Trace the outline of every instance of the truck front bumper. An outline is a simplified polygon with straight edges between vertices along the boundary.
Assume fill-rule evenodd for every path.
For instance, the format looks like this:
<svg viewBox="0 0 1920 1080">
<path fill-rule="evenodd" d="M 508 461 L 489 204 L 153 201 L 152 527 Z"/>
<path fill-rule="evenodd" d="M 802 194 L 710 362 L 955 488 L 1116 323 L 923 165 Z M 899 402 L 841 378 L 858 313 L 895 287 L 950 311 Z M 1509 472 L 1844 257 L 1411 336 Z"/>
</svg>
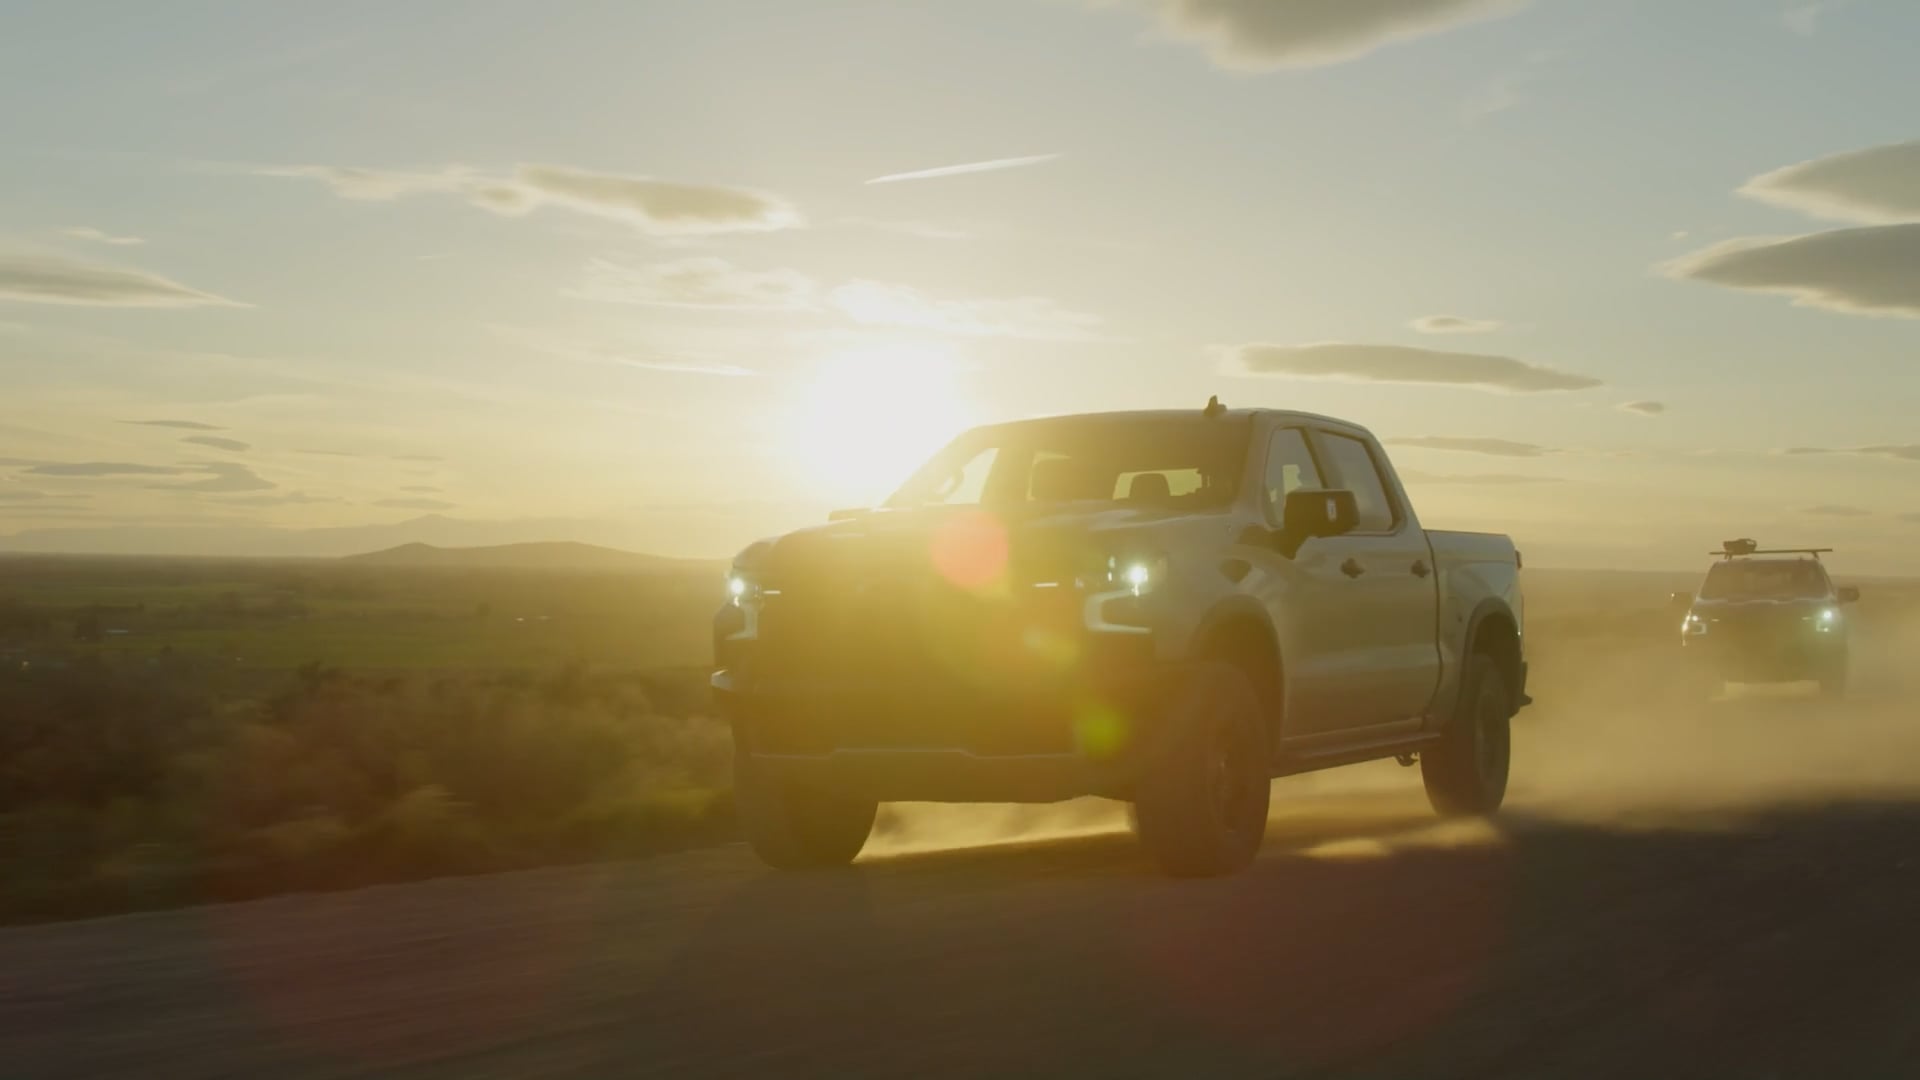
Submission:
<svg viewBox="0 0 1920 1080">
<path fill-rule="evenodd" d="M 760 771 L 811 786 L 858 793 L 881 801 L 1048 802 L 1088 795 L 1126 798 L 1142 768 L 1157 755 L 1167 734 L 1160 720 L 1168 696 L 1178 687 L 1186 667 L 1156 660 L 1148 637 L 1133 636 L 1093 644 L 1084 662 L 1052 678 L 974 682 L 955 672 L 871 673 L 857 680 L 805 680 L 764 677 L 748 659 L 711 677 L 716 707 L 731 725 L 736 743 Z"/>
</svg>

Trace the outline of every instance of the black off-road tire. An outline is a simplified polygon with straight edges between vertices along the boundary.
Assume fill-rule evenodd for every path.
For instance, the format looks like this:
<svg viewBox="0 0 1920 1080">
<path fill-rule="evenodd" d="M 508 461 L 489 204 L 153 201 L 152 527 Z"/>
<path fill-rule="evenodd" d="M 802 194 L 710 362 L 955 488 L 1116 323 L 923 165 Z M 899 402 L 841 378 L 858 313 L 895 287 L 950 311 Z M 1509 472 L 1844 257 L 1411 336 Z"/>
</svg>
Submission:
<svg viewBox="0 0 1920 1080">
<path fill-rule="evenodd" d="M 784 870 L 822 869 L 849 865 L 865 845 L 877 815 L 877 802 L 783 781 L 757 766 L 736 738 L 734 778 L 736 811 L 744 835 L 756 855 L 769 866 Z"/>
<path fill-rule="evenodd" d="M 1422 776 L 1431 806 L 1445 816 L 1487 815 L 1496 811 L 1504 800 L 1509 778 L 1511 744 L 1510 723 L 1514 710 L 1512 694 L 1499 665 L 1489 655 L 1474 654 L 1467 665 L 1458 712 L 1453 716 L 1439 743 L 1421 754 Z"/>
<path fill-rule="evenodd" d="M 1270 798 L 1270 761 L 1260 700 L 1246 674 L 1230 664 L 1199 665 L 1182 683 L 1159 720 L 1166 725 L 1167 742 L 1137 784 L 1131 818 L 1135 833 L 1152 859 L 1166 874 L 1179 877 L 1219 876 L 1240 870 L 1254 859 L 1263 841 Z"/>
</svg>

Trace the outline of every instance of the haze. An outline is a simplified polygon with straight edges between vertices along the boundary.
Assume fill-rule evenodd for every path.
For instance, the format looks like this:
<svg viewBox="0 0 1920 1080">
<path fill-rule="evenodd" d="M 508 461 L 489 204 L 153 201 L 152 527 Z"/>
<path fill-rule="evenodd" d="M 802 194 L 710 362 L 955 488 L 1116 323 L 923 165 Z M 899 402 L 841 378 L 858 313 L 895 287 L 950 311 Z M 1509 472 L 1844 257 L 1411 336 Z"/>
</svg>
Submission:
<svg viewBox="0 0 1920 1080">
<path fill-rule="evenodd" d="M 1899 0 L 1605 4 L 1512 0 L 1267 4 L 1249 0 L 992 0 L 934 5 L 779 0 L 548 5 L 469 1 L 407 4 L 45 4 L 13 12 L 1 48 L 0 222 L 0 550 L 288 554 L 427 542 L 592 541 L 670 555 L 711 556 L 883 493 L 962 426 L 1031 414 L 1229 401 L 1350 416 L 1387 438 L 1433 524 L 1511 532 L 1538 565 L 1688 566 L 1725 535 L 1834 545 L 1849 572 L 1920 573 L 1920 251 L 1919 8 Z"/>
</svg>

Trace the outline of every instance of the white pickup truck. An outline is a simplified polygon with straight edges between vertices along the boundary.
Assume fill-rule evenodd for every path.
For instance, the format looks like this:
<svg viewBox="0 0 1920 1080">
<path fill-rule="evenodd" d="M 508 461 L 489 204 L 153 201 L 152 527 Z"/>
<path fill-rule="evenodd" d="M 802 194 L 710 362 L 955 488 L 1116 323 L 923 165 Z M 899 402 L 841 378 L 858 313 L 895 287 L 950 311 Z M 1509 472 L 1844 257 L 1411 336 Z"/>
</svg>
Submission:
<svg viewBox="0 0 1920 1080">
<path fill-rule="evenodd" d="M 1053 801 L 1091 794 L 1131 801 L 1137 834 L 1156 862 L 1173 875 L 1227 874 L 1253 859 L 1265 833 L 1271 778 L 1386 757 L 1421 766 L 1430 802 L 1443 814 L 1489 814 L 1503 802 L 1509 772 L 1509 719 L 1527 702 L 1518 552 L 1504 535 L 1424 530 L 1378 440 L 1355 424 L 1300 412 L 1228 409 L 1211 400 L 1205 409 L 1076 415 L 991 425 L 964 433 L 926 464 L 880 509 L 837 513 L 830 523 L 753 544 L 736 558 L 714 626 L 716 701 L 734 730 L 738 808 L 747 839 L 766 862 L 784 869 L 848 864 L 865 844 L 880 801 Z"/>
</svg>

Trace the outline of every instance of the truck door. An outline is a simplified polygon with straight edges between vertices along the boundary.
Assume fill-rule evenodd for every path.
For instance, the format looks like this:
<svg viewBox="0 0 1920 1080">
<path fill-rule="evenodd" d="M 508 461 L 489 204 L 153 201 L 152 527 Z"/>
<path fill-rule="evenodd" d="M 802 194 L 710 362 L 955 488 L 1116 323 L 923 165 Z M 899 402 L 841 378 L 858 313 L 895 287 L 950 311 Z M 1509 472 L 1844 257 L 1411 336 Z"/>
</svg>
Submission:
<svg viewBox="0 0 1920 1080">
<path fill-rule="evenodd" d="M 1362 646 L 1355 625 L 1340 618 L 1352 583 L 1337 570 L 1341 557 L 1332 553 L 1339 540 L 1310 540 L 1290 559 L 1269 545 L 1249 547 L 1246 552 L 1262 576 L 1254 589 L 1271 617 L 1281 645 L 1286 697 L 1283 738 L 1307 736 L 1337 726 L 1344 714 L 1341 707 L 1344 654 Z M 1267 522 L 1274 529 L 1282 528 L 1285 497 L 1292 490 L 1327 486 L 1303 429 L 1288 426 L 1270 434 L 1261 490 Z"/>
<path fill-rule="evenodd" d="M 1428 708 L 1439 678 L 1437 577 L 1427 536 L 1397 499 L 1368 440 L 1324 428 L 1313 432 L 1314 446 L 1329 485 L 1354 491 L 1361 519 L 1354 532 L 1326 543 L 1337 556 L 1337 572 L 1348 585 L 1341 605 L 1352 643 L 1338 659 L 1337 681 L 1345 713 L 1339 726 L 1371 726 L 1421 717 Z"/>
</svg>

